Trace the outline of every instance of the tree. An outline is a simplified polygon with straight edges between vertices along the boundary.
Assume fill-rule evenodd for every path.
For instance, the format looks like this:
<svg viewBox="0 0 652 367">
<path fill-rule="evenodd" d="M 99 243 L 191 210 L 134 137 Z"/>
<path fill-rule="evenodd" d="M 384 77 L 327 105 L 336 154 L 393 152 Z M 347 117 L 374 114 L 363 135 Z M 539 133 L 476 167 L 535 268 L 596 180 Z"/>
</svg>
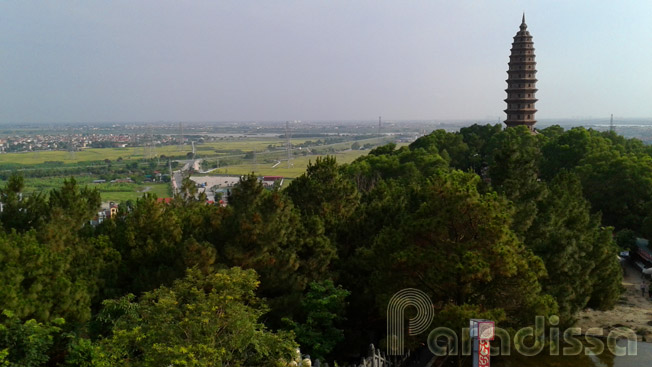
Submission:
<svg viewBox="0 0 652 367">
<path fill-rule="evenodd" d="M 219 261 L 226 266 L 236 266 L 256 270 L 261 278 L 260 294 L 269 298 L 273 309 L 279 311 L 282 316 L 287 316 L 296 305 L 292 297 L 300 294 L 311 280 L 319 280 L 324 276 L 330 262 L 337 253 L 326 236 L 320 221 L 309 218 L 304 221 L 290 199 L 278 190 L 267 191 L 254 175 L 246 176 L 233 188 L 229 197 L 229 205 L 226 209 L 215 243 Z"/>
<path fill-rule="evenodd" d="M 545 185 L 538 180 L 539 163 L 541 155 L 539 147 L 539 138 L 535 136 L 524 126 L 519 126 L 510 128 L 494 135 L 489 143 L 491 153 L 489 171 L 492 187 L 515 204 L 513 228 L 516 233 L 522 237 L 530 226 L 537 215 L 537 202 L 545 196 Z"/>
<path fill-rule="evenodd" d="M 72 246 L 76 243 L 80 230 L 90 227 L 89 221 L 96 215 L 100 208 L 101 202 L 100 192 L 97 189 L 79 188 L 74 177 L 66 180 L 65 179 L 61 188 L 51 190 L 48 196 L 46 215 L 46 221 L 37 233 L 40 241 L 47 244 L 53 248 L 60 250 L 67 247 Z"/>
<path fill-rule="evenodd" d="M 622 229 L 624 230 L 619 231 L 615 234 L 615 238 L 616 244 L 621 250 L 626 251 L 634 251 L 636 248 L 636 244 L 637 236 L 635 232 L 631 230 L 627 229 Z"/>
<path fill-rule="evenodd" d="M 346 305 L 345 299 L 350 293 L 340 286 L 336 287 L 331 279 L 320 282 L 311 282 L 303 299 L 296 322 L 289 319 L 283 319 L 296 334 L 296 339 L 303 351 L 307 352 L 312 358 L 323 360 L 334 348 L 340 342 L 344 339 L 344 334 L 337 324 L 343 320 L 343 315 Z"/>
<path fill-rule="evenodd" d="M 291 182 L 286 191 L 297 208 L 301 211 L 304 216 L 318 216 L 324 223 L 328 234 L 333 238 L 339 224 L 345 222 L 356 209 L 358 202 L 358 193 L 352 181 L 340 173 L 335 157 L 330 156 L 324 158 L 318 157 L 314 164 L 309 162 L 306 172 Z"/>
<path fill-rule="evenodd" d="M 595 239 L 601 233 L 599 217 L 590 214 L 590 205 L 583 197 L 581 183 L 577 176 L 563 170 L 549 183 L 545 198 L 537 202 L 537 216 L 525 235 L 525 245 L 544 261 L 548 276 L 542 282 L 544 291 L 555 298 L 559 307 L 559 314 L 562 324 L 571 324 L 575 314 L 586 306 L 593 292 L 594 274 L 597 259 L 587 255 L 594 251 L 594 247 L 599 245 Z M 605 281 L 608 285 L 619 284 L 618 277 Z"/>
<path fill-rule="evenodd" d="M 2 202 L 2 211 L 0 211 L 0 221 L 6 230 L 14 229 L 20 232 L 24 232 L 33 228 L 37 229 L 41 227 L 44 223 L 47 211 L 47 205 L 44 197 L 39 194 L 33 194 L 29 196 L 24 195 L 24 180 L 21 175 L 14 173 L 9 177 L 6 186 L 0 190 L 0 202 Z"/>
<path fill-rule="evenodd" d="M 457 133 L 450 133 L 440 129 L 418 139 L 410 145 L 410 149 L 413 150 L 421 148 L 431 152 L 437 153 L 446 159 L 452 167 L 463 169 L 471 168 L 468 155 L 469 151 L 469 146 L 463 141 L 463 136 Z"/>
<path fill-rule="evenodd" d="M 647 207 L 652 198 L 652 157 L 628 155 L 611 159 L 589 157 L 590 161 L 577 168 L 578 173 L 581 178 L 585 195 L 590 202 L 594 211 L 602 213 L 603 223 L 614 227 L 618 230 L 626 228 L 641 232 L 644 219 L 647 215 Z"/>
<path fill-rule="evenodd" d="M 505 315 L 497 320 L 506 325 L 521 325 L 531 323 L 535 315 L 546 315 L 557 307 L 551 297 L 542 294 L 539 279 L 546 274 L 542 261 L 527 250 L 510 229 L 511 213 L 507 203 L 494 193 L 481 194 L 477 190 L 479 179 L 476 175 L 454 171 L 450 173 L 442 172 L 432 178 L 414 194 L 419 198 L 395 226 L 384 227 L 370 251 L 363 251 L 369 261 L 366 269 L 371 275 L 370 283 L 377 296 L 376 303 L 384 312 L 390 296 L 402 289 L 411 287 L 423 290 L 432 298 L 436 312 L 445 311 L 453 315 L 465 309 L 473 308 L 478 316 L 489 314 L 496 316 Z M 454 326 L 464 320 L 449 319 L 441 326 Z"/>
<path fill-rule="evenodd" d="M 4 310 L 0 316 L 0 366 L 15 366 L 36 367 L 45 365 L 50 359 L 49 353 L 54 343 L 54 336 L 58 334 L 61 330 L 60 326 L 64 325 L 64 320 L 59 318 L 46 323 L 37 322 L 36 320 L 31 319 L 24 322 L 10 311 Z"/>
<path fill-rule="evenodd" d="M 468 127 L 464 127 L 460 129 L 460 134 L 468 148 L 468 163 L 464 166 L 455 168 L 466 169 L 470 168 L 478 174 L 481 174 L 484 167 L 488 166 L 489 158 L 491 155 L 489 143 L 494 135 L 500 133 L 503 129 L 500 124 L 492 125 L 481 125 L 475 124 Z"/>
<path fill-rule="evenodd" d="M 74 269 L 70 269 L 73 258 L 70 250 L 55 251 L 39 243 L 36 239 L 35 233 L 31 232 L 20 234 L 14 232 L 9 234 L 0 234 L 0 259 L 2 259 L 3 270 L 0 274 L 0 310 L 11 310 L 14 315 L 22 320 L 34 319 L 38 322 L 47 322 L 62 317 L 72 322 L 84 322 L 90 318 L 91 295 L 83 278 L 75 276 Z"/>
<path fill-rule="evenodd" d="M 118 286 L 122 294 L 129 293 L 138 293 L 154 289 L 162 284 L 170 285 L 173 280 L 183 276 L 186 266 L 184 255 L 185 247 L 190 239 L 184 239 L 182 227 L 179 219 L 171 207 L 157 202 L 156 197 L 146 193 L 136 203 L 131 212 L 122 219 L 106 221 L 98 228 L 98 233 L 108 236 L 121 257 Z M 214 252 L 208 250 L 205 261 L 214 262 Z"/>
<path fill-rule="evenodd" d="M 593 132 L 582 127 L 577 127 L 561 133 L 558 129 L 554 130 L 550 128 L 543 130 L 551 134 L 544 134 L 548 139 L 542 148 L 543 158 L 541 166 L 542 176 L 551 180 L 560 169 L 571 170 L 579 165 L 582 160 L 591 155 L 603 154 L 609 152 L 612 148 L 611 143 L 607 139 L 592 133 Z"/>
<path fill-rule="evenodd" d="M 196 270 L 189 270 L 184 278 L 174 282 L 170 288 L 164 287 L 145 293 L 137 304 L 127 301 L 133 312 L 125 313 L 116 320 L 111 336 L 101 342 L 109 363 L 113 365 L 150 366 L 185 365 L 199 366 L 254 365 L 280 366 L 282 360 L 289 360 L 297 347 L 289 333 L 269 331 L 258 319 L 267 311 L 266 306 L 255 295 L 258 282 L 255 271 L 233 268 L 205 275 Z M 107 301 L 105 306 L 110 307 L 114 303 L 123 301 Z"/>
<path fill-rule="evenodd" d="M 622 286 L 622 281 L 623 273 L 617 256 L 618 250 L 612 239 L 612 228 L 606 227 L 595 233 L 593 250 L 590 255 L 595 265 L 590 275 L 592 283 L 592 291 L 587 306 L 595 309 L 604 310 L 612 309 L 618 301 L 623 291 Z"/>
</svg>

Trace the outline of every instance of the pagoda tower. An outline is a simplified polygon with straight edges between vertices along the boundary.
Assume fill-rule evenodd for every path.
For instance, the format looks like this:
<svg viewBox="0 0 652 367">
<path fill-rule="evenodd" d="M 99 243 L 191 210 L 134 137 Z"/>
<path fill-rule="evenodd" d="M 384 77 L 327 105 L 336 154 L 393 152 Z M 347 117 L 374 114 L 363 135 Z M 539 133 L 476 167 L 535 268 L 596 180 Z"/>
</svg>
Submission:
<svg viewBox="0 0 652 367">
<path fill-rule="evenodd" d="M 534 50 L 532 38 L 525 22 L 525 17 L 523 13 L 522 23 L 519 30 L 514 37 L 512 45 L 508 71 L 507 88 L 506 110 L 507 118 L 504 122 L 508 127 L 523 125 L 528 126 L 529 130 L 534 130 L 536 108 L 534 104 L 538 101 L 535 97 L 536 90 L 536 66 Z"/>
</svg>

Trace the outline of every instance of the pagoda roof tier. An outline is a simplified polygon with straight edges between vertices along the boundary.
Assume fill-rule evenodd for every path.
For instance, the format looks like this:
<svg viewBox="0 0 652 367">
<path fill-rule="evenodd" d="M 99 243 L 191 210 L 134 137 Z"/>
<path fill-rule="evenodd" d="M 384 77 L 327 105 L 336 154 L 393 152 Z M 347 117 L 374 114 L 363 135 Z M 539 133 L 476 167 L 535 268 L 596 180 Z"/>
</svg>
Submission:
<svg viewBox="0 0 652 367">
<path fill-rule="evenodd" d="M 535 109 L 507 109 L 502 111 L 506 112 L 504 113 L 513 114 L 533 114 L 537 112 L 539 110 Z"/>
<path fill-rule="evenodd" d="M 505 92 L 510 93 L 510 92 L 515 93 L 513 92 L 520 93 L 535 93 L 539 90 L 537 88 L 527 87 L 519 88 L 507 87 L 509 88 L 505 89 Z"/>
<path fill-rule="evenodd" d="M 509 66 L 517 65 L 515 66 L 524 65 L 536 65 L 536 61 L 532 60 L 510 60 L 508 63 Z M 521 55 L 512 55 L 511 57 L 517 58 L 521 57 L 525 57 Z M 527 57 L 533 58 L 536 56 L 532 55 L 528 55 Z"/>
<path fill-rule="evenodd" d="M 512 47 L 510 50 L 512 53 L 512 55 L 534 55 L 535 48 L 533 47 L 526 48 L 524 47 L 520 47 L 516 48 Z M 532 51 L 532 53 L 526 54 L 518 54 L 514 52 L 516 51 Z"/>
<path fill-rule="evenodd" d="M 511 69 L 506 72 L 511 73 L 530 72 L 532 72 L 536 73 L 538 71 L 535 69 Z M 512 66 L 534 66 L 537 64 L 534 62 L 527 63 L 523 62 L 524 63 L 512 63 L 507 65 Z"/>
<path fill-rule="evenodd" d="M 526 82 L 531 83 L 535 83 L 539 80 L 533 77 L 531 78 L 527 78 L 527 77 L 525 78 L 515 78 L 507 79 L 506 81 L 508 84 L 513 83 L 521 83 Z"/>
<path fill-rule="evenodd" d="M 526 121 L 518 120 L 510 121 L 512 120 L 505 120 L 504 122 L 508 127 L 512 127 L 524 125 L 531 127 L 536 124 L 537 120 Z"/>
<path fill-rule="evenodd" d="M 524 97 L 520 98 L 508 98 L 504 100 L 507 103 L 534 103 L 538 101 L 538 99 L 531 97 Z"/>
</svg>

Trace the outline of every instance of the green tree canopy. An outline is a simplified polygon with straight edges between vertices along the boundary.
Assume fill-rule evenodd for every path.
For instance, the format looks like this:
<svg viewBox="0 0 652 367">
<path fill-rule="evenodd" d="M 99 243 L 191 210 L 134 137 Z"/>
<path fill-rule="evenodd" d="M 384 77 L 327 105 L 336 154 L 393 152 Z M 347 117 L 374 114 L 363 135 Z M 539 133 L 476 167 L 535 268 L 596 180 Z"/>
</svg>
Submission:
<svg viewBox="0 0 652 367">
<path fill-rule="evenodd" d="M 184 365 L 189 366 L 248 366 L 255 365 L 280 366 L 284 360 L 290 360 L 297 346 L 290 333 L 275 333 L 268 330 L 259 320 L 268 308 L 255 295 L 258 282 L 255 271 L 233 268 L 205 275 L 196 270 L 189 270 L 184 278 L 174 281 L 171 287 L 162 287 L 144 294 L 136 305 L 131 302 L 120 306 L 133 309 L 116 320 L 110 337 L 102 341 L 103 359 L 111 365 L 152 366 Z M 117 301 L 106 301 L 107 307 Z"/>
</svg>

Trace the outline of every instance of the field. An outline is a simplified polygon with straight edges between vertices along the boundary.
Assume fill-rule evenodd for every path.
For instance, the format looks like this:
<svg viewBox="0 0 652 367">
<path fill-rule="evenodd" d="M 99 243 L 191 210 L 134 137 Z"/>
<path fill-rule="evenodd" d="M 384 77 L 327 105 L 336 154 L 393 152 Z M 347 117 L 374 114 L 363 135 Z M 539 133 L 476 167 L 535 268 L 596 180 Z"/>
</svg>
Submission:
<svg viewBox="0 0 652 367">
<path fill-rule="evenodd" d="M 140 197 L 146 192 L 155 194 L 159 197 L 170 197 L 170 185 L 166 183 L 145 183 L 141 184 L 131 183 L 106 183 L 96 184 L 92 183 L 94 178 L 89 176 L 79 176 L 75 178 L 79 186 L 86 186 L 90 188 L 97 188 L 100 192 L 103 203 L 112 201 L 117 202 L 131 200 L 135 200 Z M 50 177 L 46 178 L 25 178 L 25 188 L 24 192 L 28 194 L 38 192 L 46 194 L 52 189 L 59 188 L 63 185 L 63 181 L 69 177 Z M 3 186 L 5 182 L 0 182 Z"/>
<path fill-rule="evenodd" d="M 318 157 L 323 157 L 323 155 L 309 155 L 307 156 L 300 156 L 292 159 L 292 166 L 288 169 L 286 160 L 282 162 L 275 167 L 270 163 L 260 163 L 255 165 L 252 163 L 228 166 L 212 171 L 211 175 L 226 174 L 244 175 L 253 172 L 258 175 L 269 176 L 281 176 L 291 178 L 297 177 L 304 173 L 310 161 L 314 162 Z M 349 150 L 341 152 L 330 154 L 336 157 L 338 164 L 349 163 L 359 157 L 368 153 L 368 150 Z"/>
<path fill-rule="evenodd" d="M 196 156 L 205 158 L 206 162 L 217 163 L 224 166 L 209 173 L 213 175 L 225 174 L 232 175 L 243 175 L 253 172 L 258 175 L 281 176 L 286 177 L 285 184 L 304 173 L 308 163 L 328 154 L 336 157 L 338 163 L 349 163 L 362 155 L 367 154 L 369 150 L 350 150 L 353 140 L 323 145 L 304 145 L 307 140 L 315 141 L 319 138 L 292 139 L 293 146 L 305 146 L 301 150 L 294 148 L 291 167 L 287 166 L 287 152 L 283 149 L 285 141 L 279 138 L 239 138 L 196 145 Z M 25 193 L 46 193 L 52 189 L 61 187 L 64 179 L 69 178 L 59 169 L 84 166 L 109 159 L 115 167 L 123 167 L 130 162 L 142 162 L 146 152 L 142 146 L 132 148 L 91 148 L 72 153 L 64 151 L 48 151 L 0 154 L 0 165 L 7 172 L 16 170 L 44 170 L 49 177 L 29 176 L 25 177 Z M 91 182 L 99 178 L 82 169 L 83 174 L 74 175 L 80 186 L 96 187 L 100 191 L 103 202 L 113 201 L 118 202 L 137 199 L 147 192 L 155 194 L 159 197 L 169 197 L 171 193 L 170 185 L 163 183 L 107 183 L 95 184 Z M 151 154 L 184 157 L 192 149 L 190 145 L 186 145 L 181 149 L 174 145 L 157 147 Z M 356 141 L 359 145 L 376 146 L 387 142 L 386 138 L 380 136 Z M 114 163 L 122 157 L 122 164 Z M 256 152 L 253 159 L 250 152 Z M 250 153 L 248 158 L 245 153 Z M 0 185 L 5 185 L 1 180 Z"/>
<path fill-rule="evenodd" d="M 145 149 L 141 147 L 129 147 L 125 148 L 87 148 L 73 153 L 65 151 L 44 151 L 0 154 L 0 164 L 34 165 L 49 162 L 62 162 L 66 164 L 100 161 L 107 159 L 114 161 L 120 158 L 127 160 L 139 160 L 145 158 Z M 227 140 L 196 145 L 196 153 L 202 155 L 219 155 L 219 152 L 235 151 L 239 150 L 245 152 L 256 150 L 262 151 L 270 145 L 284 146 L 285 140 L 277 138 L 256 138 L 255 140 L 251 139 Z M 187 144 L 181 150 L 175 145 L 169 145 L 156 147 L 152 155 L 183 156 L 192 151 L 191 145 Z M 307 139 L 294 139 L 291 144 L 298 145 L 304 143 Z"/>
</svg>

